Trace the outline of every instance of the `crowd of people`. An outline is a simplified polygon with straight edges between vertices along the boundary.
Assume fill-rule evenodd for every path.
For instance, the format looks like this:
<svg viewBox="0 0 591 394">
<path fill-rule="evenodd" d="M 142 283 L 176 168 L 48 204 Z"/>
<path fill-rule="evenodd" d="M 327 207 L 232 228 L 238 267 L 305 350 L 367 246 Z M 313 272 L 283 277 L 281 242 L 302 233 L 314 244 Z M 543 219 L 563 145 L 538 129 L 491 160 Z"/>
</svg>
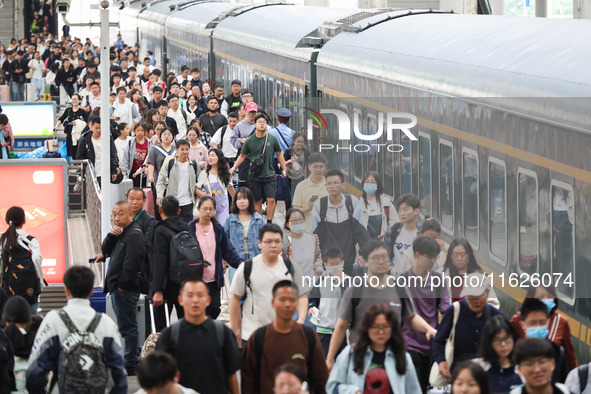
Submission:
<svg viewBox="0 0 591 394">
<path fill-rule="evenodd" d="M 114 318 L 93 312 L 90 301 L 95 279 L 89 267 L 73 266 L 63 276 L 68 305 L 37 319 L 38 297 L 43 284 L 38 241 L 21 230 L 26 220 L 23 209 L 13 206 L 6 214 L 7 231 L 0 237 L 4 278 L 0 301 L 4 308 L 0 342 L 7 353 L 6 377 L 15 391 L 46 392 L 49 373 L 53 373 L 50 385 L 66 392 L 86 392 L 85 387 L 104 388 L 110 380 L 111 393 L 127 393 L 127 376 L 137 375 L 143 392 L 223 393 L 417 393 L 451 386 L 451 393 L 585 393 L 588 371 L 578 367 L 567 319 L 558 312 L 558 298 L 553 287 L 531 288 L 518 313 L 507 319 L 488 279 L 477 263 L 470 242 L 459 237 L 448 244 L 441 239 L 441 225 L 434 217 L 419 222 L 419 197 L 405 193 L 395 203 L 385 192 L 380 174 L 371 171 L 363 177 L 360 197 L 345 192 L 345 177 L 339 169 L 330 169 L 325 155 L 308 148 L 306 135 L 289 129 L 290 109 L 281 107 L 273 120 L 257 104 L 253 93 L 235 79 L 226 97 L 223 85 L 200 80 L 200 69 L 183 66 L 179 75 L 163 75 L 150 54 L 139 62 L 138 49 L 118 40 L 110 55 L 110 87 L 101 86 L 93 46 L 65 38 L 60 44 L 49 43 L 49 57 L 72 101 L 55 126 L 64 126 L 68 154 L 98 167 L 109 159 L 113 183 L 132 178 L 134 186 L 112 209 L 112 229 L 104 239 L 96 262 L 110 258 L 103 289 L 113 306 Z M 139 358 L 141 342 L 136 311 L 142 293 L 153 305 L 154 328 L 159 334 L 153 353 Z M 110 152 L 101 152 L 100 89 L 111 91 L 109 132 L 112 136 Z M 278 200 L 286 202 L 285 220 L 281 228 L 275 215 Z M 16 275 L 14 260 L 30 268 L 27 275 Z M 223 289 L 228 287 L 227 321 L 223 322 Z M 391 278 L 405 279 L 406 286 L 391 286 Z M 33 283 L 22 287 L 21 278 L 28 277 Z M 179 321 L 168 324 L 173 309 Z"/>
</svg>

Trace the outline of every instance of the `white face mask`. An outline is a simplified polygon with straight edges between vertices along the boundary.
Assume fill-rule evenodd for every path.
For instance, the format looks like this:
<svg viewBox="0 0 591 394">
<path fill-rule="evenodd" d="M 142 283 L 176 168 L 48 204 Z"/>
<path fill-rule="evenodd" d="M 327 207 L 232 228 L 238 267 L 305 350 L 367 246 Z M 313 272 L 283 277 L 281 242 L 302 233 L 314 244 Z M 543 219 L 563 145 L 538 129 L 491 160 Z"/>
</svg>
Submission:
<svg viewBox="0 0 591 394">
<path fill-rule="evenodd" d="M 306 227 L 305 223 L 301 223 L 299 224 L 295 224 L 290 226 L 290 231 L 296 234 L 300 234 L 304 232 Z"/>
<path fill-rule="evenodd" d="M 329 275 L 334 276 L 335 276 L 336 273 L 343 273 L 344 265 L 345 264 L 338 264 L 340 265 L 328 266 L 327 265 L 326 270 Z"/>
</svg>

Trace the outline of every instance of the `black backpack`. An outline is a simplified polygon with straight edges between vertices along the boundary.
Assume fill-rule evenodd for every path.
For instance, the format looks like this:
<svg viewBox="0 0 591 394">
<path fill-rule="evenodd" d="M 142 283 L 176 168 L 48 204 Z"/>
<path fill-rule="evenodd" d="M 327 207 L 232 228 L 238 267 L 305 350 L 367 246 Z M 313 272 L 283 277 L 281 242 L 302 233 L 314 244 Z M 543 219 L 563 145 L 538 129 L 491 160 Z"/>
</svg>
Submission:
<svg viewBox="0 0 591 394">
<path fill-rule="evenodd" d="M 252 271 L 253 263 L 252 259 L 244 262 L 244 275 L 245 283 L 246 287 L 252 291 L 250 278 Z M 287 259 L 288 258 L 283 258 L 284 263 L 287 269 L 286 274 L 290 274 L 293 280 L 294 271 L 291 260 Z M 254 303 L 253 301 L 251 314 L 255 313 L 254 312 Z M 243 302 L 246 298 L 247 291 L 242 298 Z"/>
<path fill-rule="evenodd" d="M 191 167 L 193 167 L 196 177 L 199 175 L 200 170 L 198 170 L 197 164 L 195 160 L 191 159 L 189 159 L 189 160 Z M 168 176 L 170 176 L 170 173 L 174 165 L 176 159 L 171 159 L 170 161 L 169 159 L 167 170 L 168 168 Z"/>
<path fill-rule="evenodd" d="M 25 298 L 29 304 L 33 304 L 38 301 L 38 297 L 41 292 L 41 288 L 40 279 L 37 273 L 32 257 L 32 252 L 29 248 L 30 242 L 35 238 L 29 235 L 26 243 L 16 250 L 6 251 L 2 253 L 2 260 L 4 267 L 4 271 L 2 281 L 2 286 L 6 291 L 9 296 L 19 295 Z M 19 238 L 19 242 L 23 239 Z M 27 246 L 27 249 L 22 247 Z"/>
<path fill-rule="evenodd" d="M 9 394 L 14 391 L 16 391 L 15 377 L 13 372 L 9 366 L 10 360 L 10 356 L 7 348 L 5 344 L 3 339 L 0 339 L 0 394 Z M 5 339 L 8 343 L 8 339 L 6 336 Z"/>
<path fill-rule="evenodd" d="M 203 256 L 197 239 L 188 231 L 180 231 L 182 232 L 172 234 L 170 241 L 170 264 L 168 276 L 170 281 L 178 285 L 188 278 L 197 278 L 201 279 L 203 275 L 204 265 Z"/>
<path fill-rule="evenodd" d="M 58 385 L 60 393 L 68 393 L 104 394 L 109 376 L 102 342 L 94 333 L 102 317 L 102 313 L 96 313 L 86 330 L 78 329 L 64 310 L 60 309 L 58 313 L 70 333 L 62 344 L 59 360 Z"/>
<path fill-rule="evenodd" d="M 326 218 L 328 206 L 328 196 L 327 196 L 320 198 L 320 213 L 319 211 L 320 221 L 322 222 L 326 221 Z M 350 194 L 344 194 L 345 200 L 345 205 L 348 212 L 349 218 L 353 218 L 353 214 L 354 210 L 353 205 L 352 198 Z"/>
</svg>

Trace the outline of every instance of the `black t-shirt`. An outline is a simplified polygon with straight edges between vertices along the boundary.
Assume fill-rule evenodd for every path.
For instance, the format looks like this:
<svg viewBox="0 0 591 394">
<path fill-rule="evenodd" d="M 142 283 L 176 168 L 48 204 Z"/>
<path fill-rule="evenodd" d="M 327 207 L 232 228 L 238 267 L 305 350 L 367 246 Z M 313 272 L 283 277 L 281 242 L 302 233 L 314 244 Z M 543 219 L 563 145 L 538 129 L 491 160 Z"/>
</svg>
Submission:
<svg viewBox="0 0 591 394">
<path fill-rule="evenodd" d="M 385 368 L 385 363 L 386 351 L 381 352 L 373 351 L 373 355 L 372 360 L 365 378 L 365 388 L 364 392 L 381 393 L 392 393 L 388 377 Z"/>
<path fill-rule="evenodd" d="M 214 322 L 210 319 L 199 325 L 192 324 L 182 319 L 178 344 L 173 350 L 170 328 L 164 329 L 157 343 L 156 349 L 173 355 L 178 365 L 180 373 L 180 384 L 185 387 L 193 389 L 202 394 L 214 394 L 227 392 L 227 378 L 243 367 L 242 356 L 237 346 L 235 336 L 228 327 L 224 327 L 224 344 L 222 350 L 219 346 L 215 329 Z"/>
</svg>

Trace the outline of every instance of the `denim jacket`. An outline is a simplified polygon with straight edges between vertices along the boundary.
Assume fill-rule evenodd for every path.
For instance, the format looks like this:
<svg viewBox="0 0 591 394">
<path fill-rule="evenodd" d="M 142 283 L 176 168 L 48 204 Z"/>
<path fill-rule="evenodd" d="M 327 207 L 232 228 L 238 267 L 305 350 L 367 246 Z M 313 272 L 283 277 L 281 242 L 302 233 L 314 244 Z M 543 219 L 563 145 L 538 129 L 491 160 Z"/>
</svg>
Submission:
<svg viewBox="0 0 591 394">
<path fill-rule="evenodd" d="M 352 346 L 347 346 L 339 355 L 331 372 L 326 387 L 326 393 L 353 394 L 359 391 L 363 392 L 365 384 L 365 377 L 367 373 L 373 357 L 373 352 L 368 346 L 364 361 L 364 373 L 359 375 L 354 371 L 353 364 Z M 394 355 L 392 351 L 387 349 L 384 364 L 391 388 L 393 393 L 420 393 L 421 389 L 416 375 L 416 371 L 410 355 L 406 352 L 406 371 L 405 375 L 399 375 L 396 370 Z"/>
<path fill-rule="evenodd" d="M 224 228 L 232 244 L 240 256 L 244 258 L 245 251 L 244 238 L 244 228 L 237 214 L 232 214 L 227 217 Z M 258 246 L 258 234 L 259 230 L 265 223 L 264 218 L 256 212 L 252 216 L 250 222 L 248 236 L 248 252 L 250 260 L 261 253 L 261 252 Z"/>
</svg>

